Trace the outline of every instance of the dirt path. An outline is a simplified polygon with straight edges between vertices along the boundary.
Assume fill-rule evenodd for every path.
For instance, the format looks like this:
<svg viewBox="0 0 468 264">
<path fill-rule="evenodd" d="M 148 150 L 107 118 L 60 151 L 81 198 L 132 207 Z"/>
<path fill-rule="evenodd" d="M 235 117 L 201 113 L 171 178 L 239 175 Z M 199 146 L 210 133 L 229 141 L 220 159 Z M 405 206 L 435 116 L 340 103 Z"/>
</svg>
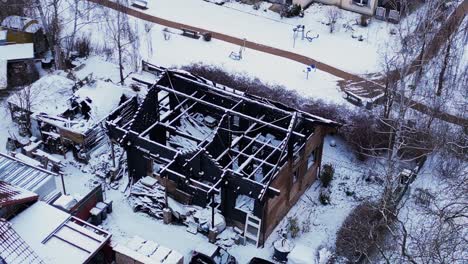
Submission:
<svg viewBox="0 0 468 264">
<path fill-rule="evenodd" d="M 296 53 L 256 43 L 251 41 L 245 40 L 246 49 L 247 48 L 277 56 L 292 60 L 307 65 L 313 64 L 319 69 L 344 80 L 340 83 L 340 87 L 345 91 L 349 87 L 352 92 L 364 98 L 373 98 L 382 94 L 383 86 L 381 80 L 376 81 L 346 72 L 330 65 Z M 222 33 L 210 31 L 205 29 L 184 24 L 168 20 L 147 14 L 133 8 L 123 6 L 109 0 L 87 0 L 124 13 L 137 18 L 167 27 L 179 29 L 187 29 L 199 32 L 210 32 L 213 38 L 240 46 L 244 44 L 244 39 L 239 38 L 227 35 Z M 447 122 L 463 126 L 468 126 L 468 120 L 446 113 L 439 113 L 436 117 Z M 462 20 L 466 13 L 466 8 L 468 5 L 468 0 L 465 0 L 457 9 L 454 15 L 450 19 Z M 414 102 L 412 108 L 423 113 L 429 114 L 433 114 L 431 108 L 420 103 Z M 430 44 L 431 50 L 435 50 L 443 44 L 443 38 L 438 38 L 438 40 Z M 446 27 L 442 27 L 442 31 Z"/>
</svg>

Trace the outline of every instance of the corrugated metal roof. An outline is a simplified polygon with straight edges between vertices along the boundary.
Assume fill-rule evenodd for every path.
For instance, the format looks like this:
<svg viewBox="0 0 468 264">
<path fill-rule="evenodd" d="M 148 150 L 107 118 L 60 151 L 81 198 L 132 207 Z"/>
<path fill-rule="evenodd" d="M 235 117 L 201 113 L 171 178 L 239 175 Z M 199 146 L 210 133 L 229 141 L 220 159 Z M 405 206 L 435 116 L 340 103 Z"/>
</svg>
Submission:
<svg viewBox="0 0 468 264">
<path fill-rule="evenodd" d="M 12 185 L 2 181 L 0 181 L 0 207 L 11 205 L 21 204 L 26 202 L 33 201 L 37 200 L 38 196 L 38 195 L 34 193 L 18 187 Z"/>
<path fill-rule="evenodd" d="M 39 194 L 43 198 L 50 193 L 51 189 L 55 190 L 56 189 L 54 176 L 57 175 L 53 173 L 40 168 L 34 167 L 27 164 L 10 156 L 0 153 L 0 180 L 7 182 L 13 185 L 33 192 Z M 47 186 L 52 184 L 54 186 Z"/>
</svg>

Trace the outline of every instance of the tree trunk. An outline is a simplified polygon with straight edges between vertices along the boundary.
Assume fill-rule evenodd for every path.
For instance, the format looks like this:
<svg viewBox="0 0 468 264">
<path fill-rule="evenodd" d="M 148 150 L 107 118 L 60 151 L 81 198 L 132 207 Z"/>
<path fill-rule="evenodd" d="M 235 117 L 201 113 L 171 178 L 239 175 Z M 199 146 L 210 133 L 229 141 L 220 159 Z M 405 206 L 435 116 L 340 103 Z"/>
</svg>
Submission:
<svg viewBox="0 0 468 264">
<path fill-rule="evenodd" d="M 441 69 L 438 79 L 438 85 L 436 95 L 439 96 L 442 94 L 443 86 L 445 78 L 446 70 L 449 62 L 450 52 L 452 43 L 453 42 L 449 40 L 447 43 L 447 47 L 445 53 L 444 60 Z"/>
</svg>

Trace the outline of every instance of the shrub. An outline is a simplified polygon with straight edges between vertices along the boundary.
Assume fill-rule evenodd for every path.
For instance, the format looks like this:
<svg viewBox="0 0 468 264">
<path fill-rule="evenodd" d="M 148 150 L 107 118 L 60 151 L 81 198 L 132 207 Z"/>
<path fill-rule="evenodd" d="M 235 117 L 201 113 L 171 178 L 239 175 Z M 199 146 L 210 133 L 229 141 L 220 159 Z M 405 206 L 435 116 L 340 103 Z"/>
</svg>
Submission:
<svg viewBox="0 0 468 264">
<path fill-rule="evenodd" d="M 367 27 L 369 25 L 369 21 L 370 17 L 366 15 L 361 15 L 360 20 L 360 25 L 364 27 Z"/>
<path fill-rule="evenodd" d="M 338 231 L 335 245 L 336 249 L 336 253 L 340 256 L 347 258 L 349 262 L 355 262 L 364 256 L 370 255 L 374 249 L 375 245 L 381 243 L 384 238 L 386 227 L 389 223 L 384 221 L 385 218 L 388 222 L 392 220 L 390 217 L 384 218 L 378 203 L 364 202 L 356 207 L 348 216 Z"/>
<path fill-rule="evenodd" d="M 300 228 L 299 223 L 297 217 L 288 217 L 288 231 L 291 237 L 293 238 L 297 237 L 300 231 Z"/>
<path fill-rule="evenodd" d="M 416 188 L 414 192 L 413 197 L 415 199 L 415 203 L 423 207 L 428 207 L 434 199 L 434 196 L 428 189 Z"/>
<path fill-rule="evenodd" d="M 329 27 L 329 32 L 332 33 L 335 31 L 337 21 L 341 16 L 341 10 L 333 6 L 330 6 L 327 11 L 326 14 L 327 24 Z"/>
<path fill-rule="evenodd" d="M 326 205 L 330 204 L 330 200 L 331 192 L 327 189 L 322 188 L 319 195 L 319 200 L 322 205 Z"/>
<path fill-rule="evenodd" d="M 281 11 L 280 15 L 288 18 L 295 17 L 301 15 L 302 11 L 302 7 L 301 6 L 297 4 L 293 4 L 285 8 L 285 9 Z"/>
<path fill-rule="evenodd" d="M 323 187 L 327 188 L 330 184 L 333 179 L 334 173 L 334 168 L 332 164 L 325 164 L 323 166 L 321 174 L 320 179 L 322 183 Z"/>
<path fill-rule="evenodd" d="M 302 233 L 306 233 L 310 232 L 311 221 L 310 216 L 309 214 L 309 217 L 308 217 L 302 221 L 302 227 L 301 229 Z"/>
<path fill-rule="evenodd" d="M 75 45 L 76 50 L 78 54 L 78 57 L 85 58 L 83 57 L 88 57 L 91 52 L 91 45 L 89 37 L 82 37 L 78 39 L 77 38 Z"/>
</svg>

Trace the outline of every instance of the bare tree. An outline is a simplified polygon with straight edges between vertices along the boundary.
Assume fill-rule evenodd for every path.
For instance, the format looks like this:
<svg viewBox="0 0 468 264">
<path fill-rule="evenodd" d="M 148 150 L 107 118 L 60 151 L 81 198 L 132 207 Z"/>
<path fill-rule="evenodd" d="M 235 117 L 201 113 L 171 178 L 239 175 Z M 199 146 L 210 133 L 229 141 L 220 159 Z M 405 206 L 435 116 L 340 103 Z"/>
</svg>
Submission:
<svg viewBox="0 0 468 264">
<path fill-rule="evenodd" d="M 30 131 L 31 127 L 31 119 L 32 109 L 35 103 L 35 99 L 37 98 L 39 90 L 33 89 L 33 85 L 29 85 L 18 91 L 13 94 L 12 100 L 17 107 L 10 108 L 11 114 L 13 119 L 15 119 L 20 123 L 20 127 L 25 131 Z"/>
<path fill-rule="evenodd" d="M 128 16 L 123 10 L 117 10 L 105 9 L 106 28 L 107 34 L 113 45 L 115 50 L 117 51 L 117 58 L 119 66 L 120 82 L 123 83 L 125 79 L 124 74 L 124 65 L 128 51 L 128 49 L 137 39 L 137 37 L 130 25 L 129 21 Z M 123 0 L 118 0 L 117 2 L 119 6 L 124 7 L 127 3 Z"/>
<path fill-rule="evenodd" d="M 327 25 L 329 26 L 330 32 L 330 33 L 334 33 L 334 32 L 336 28 L 336 24 L 338 20 L 341 16 L 341 10 L 338 8 L 334 6 L 329 6 L 326 13 Z"/>
</svg>

